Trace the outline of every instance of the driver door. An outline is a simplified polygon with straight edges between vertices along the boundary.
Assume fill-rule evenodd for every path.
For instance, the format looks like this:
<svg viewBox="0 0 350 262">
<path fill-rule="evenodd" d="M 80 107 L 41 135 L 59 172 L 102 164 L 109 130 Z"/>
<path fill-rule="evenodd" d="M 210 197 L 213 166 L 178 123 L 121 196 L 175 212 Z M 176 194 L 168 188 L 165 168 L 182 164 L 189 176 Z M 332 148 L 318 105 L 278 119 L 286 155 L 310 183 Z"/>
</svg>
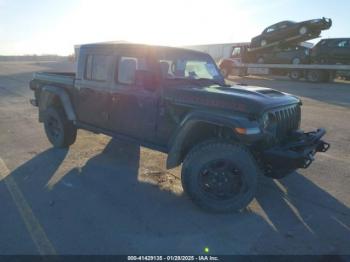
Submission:
<svg viewBox="0 0 350 262">
<path fill-rule="evenodd" d="M 157 118 L 159 98 L 159 92 L 145 89 L 135 84 L 135 74 L 137 70 L 149 70 L 146 57 L 142 54 L 135 56 L 134 52 L 121 54 L 118 58 L 115 75 L 115 83 L 112 89 L 111 95 L 112 97 L 112 105 L 110 115 L 111 119 L 109 128 L 118 133 L 151 142 L 155 140 Z"/>
</svg>

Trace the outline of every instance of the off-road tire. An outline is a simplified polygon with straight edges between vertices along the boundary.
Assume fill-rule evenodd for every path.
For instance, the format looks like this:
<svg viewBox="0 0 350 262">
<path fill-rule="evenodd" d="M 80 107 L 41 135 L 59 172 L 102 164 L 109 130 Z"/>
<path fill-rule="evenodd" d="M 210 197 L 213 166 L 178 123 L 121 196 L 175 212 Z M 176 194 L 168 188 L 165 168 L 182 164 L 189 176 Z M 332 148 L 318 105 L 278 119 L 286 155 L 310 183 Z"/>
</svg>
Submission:
<svg viewBox="0 0 350 262">
<path fill-rule="evenodd" d="M 237 211 L 243 209 L 252 201 L 255 196 L 258 182 L 258 178 L 260 175 L 260 171 L 255 160 L 249 151 L 243 146 L 220 140 L 209 140 L 194 147 L 187 155 L 183 163 L 181 178 L 182 184 L 184 191 L 196 205 L 203 209 L 211 212 L 222 213 Z M 243 192 L 231 199 L 214 199 L 203 192 L 199 182 L 200 181 L 201 171 L 206 164 L 217 159 L 227 159 L 237 167 L 240 171 L 241 177 L 244 181 Z"/>
<path fill-rule="evenodd" d="M 75 142 L 77 133 L 77 129 L 72 122 L 68 120 L 64 111 L 62 107 L 54 107 L 52 106 L 47 108 L 45 112 L 44 123 L 44 128 L 48 139 L 54 147 L 59 148 L 67 148 Z M 53 132 L 52 122 L 56 122 L 57 127 Z"/>
</svg>

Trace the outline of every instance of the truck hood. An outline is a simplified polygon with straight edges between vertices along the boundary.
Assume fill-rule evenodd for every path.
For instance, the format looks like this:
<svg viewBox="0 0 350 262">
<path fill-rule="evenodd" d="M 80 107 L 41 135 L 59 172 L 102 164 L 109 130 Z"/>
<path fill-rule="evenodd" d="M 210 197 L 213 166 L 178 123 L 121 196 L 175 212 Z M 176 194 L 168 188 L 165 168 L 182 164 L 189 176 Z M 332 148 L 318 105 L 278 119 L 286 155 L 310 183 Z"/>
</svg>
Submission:
<svg viewBox="0 0 350 262">
<path fill-rule="evenodd" d="M 192 106 L 209 107 L 219 109 L 223 109 L 237 111 L 244 113 L 258 115 L 270 109 L 293 104 L 300 103 L 300 100 L 296 97 L 292 95 L 278 91 L 273 89 L 253 86 L 246 86 L 240 85 L 226 86 L 213 85 L 205 87 L 188 86 L 176 87 L 169 87 L 164 89 L 164 95 L 165 99 L 173 103 L 178 104 Z"/>
</svg>

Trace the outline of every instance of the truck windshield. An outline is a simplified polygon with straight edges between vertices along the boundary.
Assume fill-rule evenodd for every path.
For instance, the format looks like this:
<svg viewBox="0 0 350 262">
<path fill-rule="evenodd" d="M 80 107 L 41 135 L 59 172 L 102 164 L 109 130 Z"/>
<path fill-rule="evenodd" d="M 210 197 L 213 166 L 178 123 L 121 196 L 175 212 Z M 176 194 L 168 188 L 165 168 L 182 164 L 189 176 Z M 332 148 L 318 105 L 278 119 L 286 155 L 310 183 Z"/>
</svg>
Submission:
<svg viewBox="0 0 350 262">
<path fill-rule="evenodd" d="M 202 79 L 217 80 L 221 80 L 221 75 L 216 66 L 213 60 L 209 59 L 193 57 L 177 57 L 165 56 L 158 60 L 160 65 L 162 75 L 164 79 Z"/>
</svg>

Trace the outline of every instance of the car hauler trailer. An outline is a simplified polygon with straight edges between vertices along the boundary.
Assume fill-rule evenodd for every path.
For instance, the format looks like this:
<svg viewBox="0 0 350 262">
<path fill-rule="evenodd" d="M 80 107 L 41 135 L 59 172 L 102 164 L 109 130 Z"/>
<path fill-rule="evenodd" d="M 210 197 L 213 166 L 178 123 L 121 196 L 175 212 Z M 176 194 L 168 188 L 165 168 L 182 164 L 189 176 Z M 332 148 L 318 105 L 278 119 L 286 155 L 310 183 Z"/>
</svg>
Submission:
<svg viewBox="0 0 350 262">
<path fill-rule="evenodd" d="M 266 46 L 262 48 L 250 48 L 250 42 L 240 42 L 242 43 L 222 44 L 201 45 L 195 46 L 186 46 L 188 48 L 209 53 L 217 62 L 222 74 L 226 78 L 230 75 L 237 75 L 241 76 L 252 75 L 288 75 L 293 80 L 305 79 L 311 82 L 325 82 L 333 80 L 338 75 L 350 74 L 350 65 L 309 64 L 264 64 L 256 63 L 257 59 L 265 50 L 269 50 L 270 46 Z M 310 48 L 310 43 L 303 42 L 298 45 Z"/>
<path fill-rule="evenodd" d="M 232 63 L 231 67 L 227 68 L 223 65 L 219 66 L 225 76 L 232 75 L 246 76 L 247 75 L 288 75 L 290 79 L 295 80 L 299 80 L 303 78 L 308 81 L 316 83 L 321 82 L 325 82 L 332 81 L 339 73 L 350 72 L 350 65 L 336 65 L 314 64 L 258 64 Z"/>
</svg>

